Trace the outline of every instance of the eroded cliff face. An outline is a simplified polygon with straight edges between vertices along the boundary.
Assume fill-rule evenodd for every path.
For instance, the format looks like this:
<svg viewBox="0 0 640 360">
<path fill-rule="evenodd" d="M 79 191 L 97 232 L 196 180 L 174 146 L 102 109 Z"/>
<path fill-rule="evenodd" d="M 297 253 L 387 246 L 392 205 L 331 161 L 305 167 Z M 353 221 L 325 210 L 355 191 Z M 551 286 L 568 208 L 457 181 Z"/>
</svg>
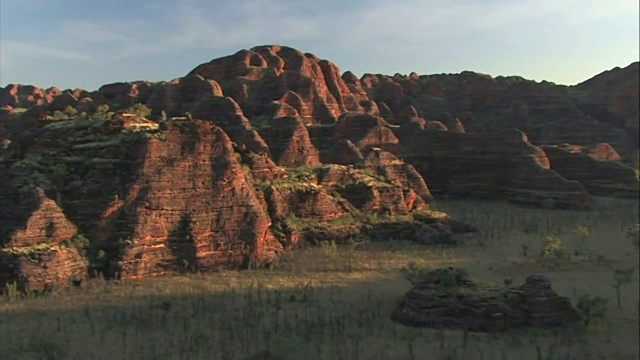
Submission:
<svg viewBox="0 0 640 360">
<path fill-rule="evenodd" d="M 155 124 L 142 118 L 114 116 L 111 120 L 70 120 L 45 124 L 24 135 L 22 141 L 11 144 L 1 159 L 4 171 L 0 176 L 2 187 L 0 228 L 3 234 L 2 265 L 6 270 L 7 283 L 24 279 L 21 289 L 82 280 L 88 273 L 101 272 L 105 275 L 128 279 L 163 274 L 170 271 L 207 270 L 265 265 L 273 261 L 283 250 L 306 240 L 327 222 L 335 224 L 323 234 L 362 234 L 358 218 L 380 213 L 387 217 L 423 208 L 429 194 L 426 185 L 411 167 L 389 154 L 381 159 L 371 159 L 357 167 L 326 167 L 319 164 L 305 128 L 298 117 L 274 120 L 268 136 L 283 167 L 274 163 L 265 151 L 252 151 L 245 145 L 236 143 L 212 120 L 177 118 Z M 243 119 L 243 114 L 232 108 L 216 117 Z M 438 241 L 452 241 L 452 233 L 442 224 Z M 78 235 L 88 238 L 90 243 L 78 248 L 73 240 Z M 38 266 L 24 260 L 37 253 Z M 337 181 L 331 181 L 326 172 L 337 171 Z M 414 231 L 423 223 L 413 220 Z M 48 266 L 55 266 L 57 270 L 45 271 Z M 296 228 L 296 222 L 310 225 Z"/>
<path fill-rule="evenodd" d="M 211 122 L 198 120 L 164 122 L 157 132 L 123 132 L 100 134 L 103 124 L 86 122 L 82 124 L 70 122 L 43 129 L 38 135 L 46 152 L 26 154 L 24 160 L 5 160 L 7 172 L 6 194 L 13 193 L 18 195 L 4 197 L 3 209 L 9 216 L 4 228 L 22 223 L 24 228 L 10 233 L 8 246 L 31 246 L 42 243 L 56 244 L 75 235 L 75 225 L 94 242 L 95 247 L 106 252 L 110 260 L 108 272 L 127 278 L 159 274 L 186 266 L 204 270 L 223 267 L 238 267 L 249 262 L 263 264 L 272 261 L 282 248 L 269 229 L 271 222 L 254 192 L 253 184 L 243 172 L 228 136 Z M 23 193 L 36 185 L 55 195 L 65 210 L 66 218 L 56 203 L 46 198 L 30 211 L 13 206 L 24 201 Z M 37 167 L 44 167 L 45 172 L 34 177 Z M 67 137 L 59 137 L 66 130 Z M 68 127 L 76 127 L 72 133 Z"/>
<path fill-rule="evenodd" d="M 87 277 L 87 261 L 76 248 L 69 246 L 70 242 L 77 233 L 77 227 L 66 218 L 61 208 L 52 200 L 47 197 L 41 188 L 35 188 L 30 195 L 25 193 L 24 200 L 10 211 L 3 206 L 0 215 L 0 234 L 3 234 L 3 241 L 0 245 L 0 284 L 16 286 L 18 290 L 26 292 L 35 290 L 61 288 L 69 287 L 75 282 L 79 283 Z"/>
<path fill-rule="evenodd" d="M 255 195 L 252 184 L 243 172 L 234 152 L 229 138 L 221 129 L 206 121 L 186 121 L 163 123 L 162 135 L 164 139 L 152 136 L 147 141 L 138 179 L 130 189 L 123 203 L 127 210 L 113 221 L 126 221 L 132 224 L 129 242 L 122 250 L 122 272 L 134 276 L 144 276 L 183 265 L 205 270 L 223 267 L 238 267 L 246 263 L 265 264 L 274 260 L 281 247 L 269 230 L 271 222 Z M 117 207 L 111 211 L 119 212 Z"/>
</svg>

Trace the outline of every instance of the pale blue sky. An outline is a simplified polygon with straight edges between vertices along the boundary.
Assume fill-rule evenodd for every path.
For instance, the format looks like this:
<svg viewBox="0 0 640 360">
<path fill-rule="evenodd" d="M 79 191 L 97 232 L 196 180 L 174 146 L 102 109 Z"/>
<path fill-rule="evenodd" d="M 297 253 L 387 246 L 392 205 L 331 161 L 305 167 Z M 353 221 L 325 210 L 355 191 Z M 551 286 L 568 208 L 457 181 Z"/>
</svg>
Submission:
<svg viewBox="0 0 640 360">
<path fill-rule="evenodd" d="M 106 83 L 137 80 L 167 80 L 184 75 L 199 63 L 257 45 L 272 44 L 288 45 L 332 61 L 343 71 L 350 70 L 359 76 L 366 72 L 391 74 L 416 72 L 420 74 L 453 73 L 469 70 L 494 75 L 517 75 L 536 80 L 546 80 L 561 84 L 574 84 L 616 66 L 623 67 L 639 59 L 639 1 L 635 0 L 455 0 L 448 1 L 420 0 L 217 0 L 0 0 L 0 86 L 17 83 L 93 90 Z"/>
</svg>

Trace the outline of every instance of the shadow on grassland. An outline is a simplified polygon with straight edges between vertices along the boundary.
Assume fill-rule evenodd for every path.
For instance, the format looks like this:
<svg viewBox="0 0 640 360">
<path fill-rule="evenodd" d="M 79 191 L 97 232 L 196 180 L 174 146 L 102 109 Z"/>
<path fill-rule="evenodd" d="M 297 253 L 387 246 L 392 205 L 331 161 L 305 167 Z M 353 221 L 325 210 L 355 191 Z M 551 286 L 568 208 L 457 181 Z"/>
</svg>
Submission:
<svg viewBox="0 0 640 360">
<path fill-rule="evenodd" d="M 540 354 L 553 359 L 597 359 L 598 345 L 590 346 L 586 334 L 570 329 L 537 330 L 529 329 L 503 334 L 485 334 L 404 327 L 389 320 L 398 298 L 408 287 L 408 283 L 382 276 L 360 273 L 342 279 L 340 286 L 319 284 L 318 273 L 295 277 L 274 272 L 241 272 L 226 274 L 175 276 L 132 283 L 96 283 L 87 288 L 52 295 L 48 298 L 30 299 L 0 305 L 0 358 L 9 359 L 244 359 L 261 352 L 278 356 L 257 358 L 265 359 L 538 359 Z"/>
</svg>

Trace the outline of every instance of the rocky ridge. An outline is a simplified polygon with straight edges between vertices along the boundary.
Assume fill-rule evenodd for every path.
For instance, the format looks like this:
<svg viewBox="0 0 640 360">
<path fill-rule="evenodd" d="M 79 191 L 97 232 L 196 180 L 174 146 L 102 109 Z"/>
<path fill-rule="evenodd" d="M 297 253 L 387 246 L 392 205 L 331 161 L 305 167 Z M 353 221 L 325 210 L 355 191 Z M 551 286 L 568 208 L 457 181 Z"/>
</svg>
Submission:
<svg viewBox="0 0 640 360">
<path fill-rule="evenodd" d="M 396 237 L 427 243 L 455 243 L 454 232 L 473 230 L 428 207 L 434 196 L 498 198 L 524 205 L 587 209 L 590 195 L 637 196 L 638 181 L 629 165 L 636 146 L 620 121 L 602 118 L 588 106 L 594 98 L 619 118 L 633 119 L 633 83 L 624 85 L 611 102 L 602 101 L 600 80 L 596 79 L 570 88 L 513 77 L 491 77 L 468 72 L 456 75 L 385 75 L 342 73 L 333 63 L 285 46 L 260 46 L 199 65 L 182 78 L 160 83 L 140 82 L 106 84 L 94 92 L 12 85 L 0 90 L 0 188 L 1 268 L 22 269 L 1 272 L 10 280 L 38 278 L 38 285 L 80 281 L 79 267 L 111 277 L 136 278 L 173 271 L 202 270 L 268 265 L 278 254 L 301 243 L 366 237 L 383 240 Z M 46 278 L 27 266 L 15 265 L 37 253 L 44 254 L 38 269 L 60 269 L 61 276 Z M 69 258 L 69 267 L 45 265 Z M 89 244 L 73 245 L 78 236 L 87 237 Z"/>
</svg>

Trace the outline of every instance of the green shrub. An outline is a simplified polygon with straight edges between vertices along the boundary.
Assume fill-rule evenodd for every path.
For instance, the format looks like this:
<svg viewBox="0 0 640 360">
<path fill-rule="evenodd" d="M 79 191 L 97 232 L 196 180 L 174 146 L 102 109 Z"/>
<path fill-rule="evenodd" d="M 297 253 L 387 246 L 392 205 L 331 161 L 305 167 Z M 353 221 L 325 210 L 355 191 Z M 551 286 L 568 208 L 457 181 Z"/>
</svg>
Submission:
<svg viewBox="0 0 640 360">
<path fill-rule="evenodd" d="M 146 106 L 142 104 L 139 103 L 123 110 L 123 112 L 127 113 L 134 114 L 141 117 L 148 117 L 152 112 L 152 110 Z"/>
<path fill-rule="evenodd" d="M 572 231 L 577 240 L 576 248 L 575 251 L 576 255 L 584 255 L 588 250 L 586 242 L 589 237 L 591 233 L 590 229 L 586 226 L 581 225 L 577 225 Z"/>
<path fill-rule="evenodd" d="M 65 241 L 65 245 L 69 247 L 73 247 L 77 249 L 80 253 L 85 254 L 87 251 L 90 245 L 90 241 L 85 237 L 81 234 L 78 233 L 72 237 Z"/>
<path fill-rule="evenodd" d="M 10 301 L 19 298 L 20 294 L 17 283 L 15 282 L 11 282 L 13 283 L 9 283 L 5 284 L 4 290 L 6 298 Z"/>
<path fill-rule="evenodd" d="M 68 118 L 73 118 L 78 115 L 78 110 L 71 106 L 67 106 L 64 110 L 64 114 L 66 114 Z"/>
<path fill-rule="evenodd" d="M 95 114 L 107 114 L 110 110 L 109 106 L 106 104 L 102 104 L 96 107 Z"/>
<path fill-rule="evenodd" d="M 69 119 L 67 115 L 64 112 L 57 110 L 53 112 L 53 120 L 59 121 L 63 120 L 67 120 Z"/>
</svg>

